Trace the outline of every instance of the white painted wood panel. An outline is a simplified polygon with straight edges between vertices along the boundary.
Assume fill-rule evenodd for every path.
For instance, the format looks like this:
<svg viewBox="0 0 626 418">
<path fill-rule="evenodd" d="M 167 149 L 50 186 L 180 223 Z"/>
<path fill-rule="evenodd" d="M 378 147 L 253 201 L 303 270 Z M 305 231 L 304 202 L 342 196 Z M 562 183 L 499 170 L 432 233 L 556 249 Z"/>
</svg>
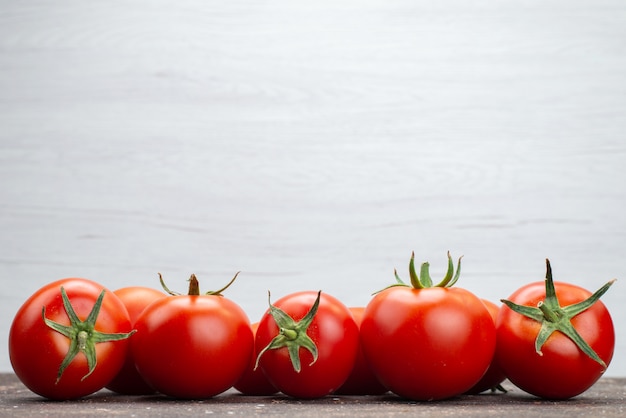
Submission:
<svg viewBox="0 0 626 418">
<path fill-rule="evenodd" d="M 241 304 L 255 321 L 265 308 L 267 289 L 277 296 L 301 289 L 323 289 L 351 305 L 366 304 L 372 292 L 392 282 L 394 266 L 405 275 L 412 249 L 419 261 L 430 261 L 433 276 L 443 275 L 446 251 L 465 256 L 460 284 L 491 300 L 502 299 L 527 282 L 543 279 L 545 257 L 551 258 L 556 279 L 571 281 L 593 290 L 615 276 L 619 280 L 603 299 L 615 316 L 619 347 L 607 375 L 626 376 L 623 257 L 626 246 L 625 188 L 626 128 L 626 4 L 619 0 L 537 1 L 387 1 L 162 1 L 56 2 L 0 2 L 0 290 L 1 330 L 6 336 L 12 316 L 26 297 L 46 282 L 67 276 L 86 276 L 114 288 L 132 284 L 158 286 L 157 272 L 162 272 L 172 287 L 182 291 L 189 274 L 195 271 L 205 288 L 218 288 L 239 269 L 242 273 L 228 295 Z M 0 370 L 11 370 L 7 355 L 1 356 Z"/>
</svg>

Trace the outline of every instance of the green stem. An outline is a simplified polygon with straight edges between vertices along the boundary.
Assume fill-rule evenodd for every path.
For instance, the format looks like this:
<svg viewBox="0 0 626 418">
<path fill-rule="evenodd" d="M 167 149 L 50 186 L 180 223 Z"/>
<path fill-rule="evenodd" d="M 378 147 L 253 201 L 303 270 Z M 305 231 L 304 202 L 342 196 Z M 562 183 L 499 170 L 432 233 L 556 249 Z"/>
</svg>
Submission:
<svg viewBox="0 0 626 418">
<path fill-rule="evenodd" d="M 104 289 L 102 290 L 86 320 L 81 322 L 72 305 L 63 286 L 60 291 L 64 307 L 71 325 L 63 325 L 46 318 L 46 307 L 42 307 L 42 318 L 45 324 L 53 330 L 67 337 L 70 341 L 68 351 L 58 370 L 56 383 L 59 382 L 64 372 L 78 354 L 81 352 L 86 356 L 88 365 L 88 373 L 82 377 L 81 381 L 85 379 L 95 370 L 97 363 L 95 344 L 103 342 L 117 341 L 128 338 L 136 331 L 133 330 L 127 333 L 103 333 L 95 330 L 95 326 L 102 304 L 105 293 Z"/>
<path fill-rule="evenodd" d="M 413 287 L 413 288 L 417 289 L 421 289 L 425 287 L 425 283 L 421 281 L 418 276 L 415 269 L 414 258 L 414 252 L 412 252 L 409 264 L 409 270 L 410 280 Z M 422 265 L 422 269 L 423 271 L 423 267 Z"/>
<path fill-rule="evenodd" d="M 547 306 L 548 305 L 541 301 L 537 304 L 537 308 L 539 308 L 543 314 L 545 320 L 551 322 L 555 323 L 559 322 L 560 319 L 558 314 Z"/>
<path fill-rule="evenodd" d="M 199 296 L 200 294 L 199 282 L 195 274 L 191 274 L 189 281 L 188 295 L 191 296 Z"/>
<path fill-rule="evenodd" d="M 411 287 L 415 289 L 423 289 L 435 287 L 446 288 L 452 287 L 459 279 L 461 268 L 461 261 L 462 257 L 459 258 L 456 272 L 454 272 L 454 265 L 449 251 L 447 254 L 448 260 L 448 266 L 446 274 L 442 280 L 437 284 L 433 285 L 429 270 L 430 265 L 427 261 L 421 264 L 419 277 L 416 272 L 415 267 L 415 260 L 414 252 L 412 252 L 409 264 L 409 272 L 411 285 L 406 284 L 399 276 L 396 269 L 394 269 L 394 276 L 397 282 L 373 293 L 374 294 L 379 293 L 389 288 L 398 286 Z"/>
<path fill-rule="evenodd" d="M 79 331 L 77 335 L 77 342 L 79 350 L 83 351 L 85 350 L 88 343 L 89 335 L 86 331 Z"/>
<path fill-rule="evenodd" d="M 420 279 L 421 287 L 422 288 L 427 288 L 432 287 L 432 280 L 430 276 L 429 268 L 429 264 L 428 262 L 424 262 L 421 266 L 420 271 L 421 281 Z"/>
<path fill-rule="evenodd" d="M 581 351 L 599 364 L 605 369 L 607 365 L 589 345 L 576 330 L 571 322 L 572 318 L 581 313 L 595 304 L 614 282 L 615 280 L 610 281 L 584 301 L 564 307 L 560 306 L 556 293 L 552 275 L 552 271 L 549 260 L 546 261 L 545 299 L 537 304 L 537 307 L 519 305 L 507 300 L 502 300 L 503 303 L 515 312 L 541 323 L 541 327 L 535 339 L 535 350 L 541 356 L 541 349 L 553 332 L 558 331 L 572 340 Z"/>
<path fill-rule="evenodd" d="M 216 291 L 209 291 L 205 293 L 208 295 L 215 295 L 222 296 L 222 292 L 223 292 L 231 286 L 229 285 L 232 285 L 238 276 L 239 272 L 240 271 L 236 272 L 234 276 L 225 286 L 220 289 Z"/>
<path fill-rule="evenodd" d="M 197 296 L 201 295 L 200 289 L 199 282 L 195 274 L 191 274 L 189 281 L 188 291 L 187 295 L 192 296 Z M 238 276 L 239 272 L 237 272 L 234 276 L 225 286 L 218 290 L 214 291 L 208 291 L 203 294 L 205 295 L 222 296 L 222 292 L 223 292 L 232 285 Z M 167 287 L 161 274 L 162 273 L 158 273 L 159 277 L 160 283 L 164 290 L 169 294 L 173 296 L 179 296 L 182 294 L 171 290 Z"/>
<path fill-rule="evenodd" d="M 298 336 L 298 332 L 292 329 L 288 329 L 282 328 L 280 330 L 280 334 L 282 334 L 286 339 L 290 341 L 294 341 Z"/>
<path fill-rule="evenodd" d="M 318 350 L 316 345 L 311 338 L 307 335 L 307 331 L 313 320 L 317 312 L 320 301 L 321 291 L 319 291 L 315 300 L 309 311 L 299 322 L 294 321 L 288 314 L 281 309 L 271 304 L 269 291 L 268 294 L 269 312 L 279 329 L 279 333 L 275 336 L 269 344 L 260 351 L 256 359 L 255 368 L 256 369 L 262 356 L 266 351 L 287 348 L 293 369 L 298 373 L 301 371 L 301 364 L 299 352 L 301 347 L 309 351 L 313 355 L 313 360 L 310 365 L 314 364 L 317 360 L 318 356 Z"/>
</svg>

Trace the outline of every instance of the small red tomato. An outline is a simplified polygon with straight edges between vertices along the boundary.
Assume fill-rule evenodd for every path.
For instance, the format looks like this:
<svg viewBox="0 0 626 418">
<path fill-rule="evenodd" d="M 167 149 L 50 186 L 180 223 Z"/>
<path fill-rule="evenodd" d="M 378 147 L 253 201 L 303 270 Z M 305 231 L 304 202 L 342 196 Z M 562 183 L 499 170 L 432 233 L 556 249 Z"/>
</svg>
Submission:
<svg viewBox="0 0 626 418">
<path fill-rule="evenodd" d="M 106 385 L 106 388 L 117 393 L 128 395 L 142 395 L 151 394 L 156 391 L 146 383 L 137 372 L 134 359 L 131 351 L 129 348 L 124 365 L 118 374 L 110 383 Z M 114 292 L 124 304 L 129 314 L 130 319 L 133 327 L 139 316 L 148 305 L 159 299 L 167 297 L 167 295 L 161 291 L 152 288 L 144 287 L 135 286 L 118 289 Z"/>
<path fill-rule="evenodd" d="M 346 382 L 334 393 L 344 395 L 379 395 L 388 391 L 379 381 L 372 371 L 363 353 L 362 347 L 360 345 L 357 355 L 354 367 Z M 365 309 L 364 307 L 351 307 L 350 310 L 358 326 L 360 326 Z"/>
<path fill-rule="evenodd" d="M 433 287 L 428 270 L 428 263 L 422 263 L 420 279 L 415 271 L 413 254 L 409 266 L 412 287 L 407 285 L 396 275 L 398 283 L 376 294 L 366 308 L 361 326 L 361 340 L 365 354 L 375 374 L 384 386 L 399 396 L 409 399 L 424 401 L 450 398 L 464 393 L 479 381 L 491 363 L 496 343 L 494 322 L 486 308 L 479 298 L 465 289 L 450 287 L 458 280 L 460 264 L 454 277 L 452 260 L 448 253 L 448 272 L 440 283 Z"/>
<path fill-rule="evenodd" d="M 113 293 L 94 281 L 80 278 L 68 278 L 50 283 L 38 290 L 23 304 L 16 314 L 10 330 L 9 341 L 9 351 L 11 363 L 17 376 L 31 391 L 52 400 L 63 400 L 76 399 L 93 393 L 101 389 L 115 376 L 122 366 L 127 353 L 128 343 L 127 339 L 132 333 L 129 315 L 122 301 Z"/>
<path fill-rule="evenodd" d="M 476 385 L 466 392 L 468 394 L 478 394 L 487 390 L 506 392 L 506 390 L 499 385 L 506 379 L 506 376 L 497 362 L 495 358 L 495 352 L 490 365 L 486 373 Z M 483 298 L 482 301 L 489 312 L 495 324 L 500 307 L 494 303 Z"/>
<path fill-rule="evenodd" d="M 196 277 L 191 275 L 189 295 L 180 295 L 163 288 L 173 295 L 151 303 L 141 314 L 134 325 L 137 331 L 131 340 L 131 348 L 138 372 L 148 384 L 159 392 L 170 397 L 185 399 L 206 399 L 221 393 L 232 387 L 239 379 L 248 365 L 253 351 L 253 338 L 248 317 L 237 304 L 220 294 L 228 286 L 218 291 L 200 294 Z M 229 284 L 235 280 L 236 274 Z"/>
<path fill-rule="evenodd" d="M 531 394 L 548 399 L 567 399 L 583 393 L 601 377 L 612 359 L 615 342 L 615 334 L 612 319 L 606 307 L 599 299 L 615 281 L 610 281 L 593 294 L 583 288 L 572 284 L 553 281 L 550 263 L 546 260 L 547 272 L 545 281 L 527 284 L 516 291 L 506 300 L 501 300 L 505 305 L 500 310 L 497 320 L 497 342 L 496 359 L 513 385 Z"/>
<path fill-rule="evenodd" d="M 254 395 L 258 396 L 269 395 L 279 392 L 269 381 L 260 368 L 255 368 L 256 360 L 256 356 L 260 350 L 255 350 L 250 358 L 249 366 L 239 380 L 234 386 L 235 389 L 246 395 Z M 251 328 L 255 337 L 259 323 L 252 323 Z"/>
<path fill-rule="evenodd" d="M 257 358 L 257 362 L 271 383 L 279 390 L 288 396 L 304 399 L 319 398 L 332 393 L 344 383 L 352 370 L 358 350 L 359 340 L 358 327 L 348 308 L 333 296 L 319 292 L 303 291 L 290 294 L 276 301 L 264 315 L 260 321 L 255 342 L 257 347 L 264 347 Z"/>
</svg>

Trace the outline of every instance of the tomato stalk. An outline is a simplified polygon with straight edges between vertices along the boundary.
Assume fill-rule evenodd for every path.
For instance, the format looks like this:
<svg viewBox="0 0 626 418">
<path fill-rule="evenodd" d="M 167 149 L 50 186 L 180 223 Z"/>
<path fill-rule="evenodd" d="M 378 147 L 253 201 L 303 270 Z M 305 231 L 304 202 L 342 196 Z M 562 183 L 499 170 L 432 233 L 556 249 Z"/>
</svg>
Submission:
<svg viewBox="0 0 626 418">
<path fill-rule="evenodd" d="M 86 379 L 95 370 L 97 363 L 95 344 L 104 342 L 117 341 L 129 338 L 136 331 L 133 330 L 127 333 L 103 333 L 95 330 L 95 324 L 100 311 L 105 293 L 104 289 L 102 290 L 86 320 L 82 322 L 77 315 L 71 303 L 63 286 L 61 286 L 60 290 L 64 308 L 69 319 L 70 325 L 63 325 L 48 319 L 45 315 L 46 307 L 42 307 L 42 317 L 46 325 L 55 331 L 60 333 L 70 339 L 70 345 L 67 353 L 59 368 L 55 384 L 58 384 L 65 370 L 81 351 L 86 357 L 88 365 L 88 373 L 81 378 L 81 381 Z"/>
<path fill-rule="evenodd" d="M 416 289 L 422 289 L 436 287 L 446 288 L 451 287 L 458 281 L 461 269 L 461 263 L 462 255 L 458 260 L 456 272 L 454 270 L 454 265 L 449 251 L 447 254 L 448 260 L 448 266 L 446 274 L 440 282 L 434 285 L 429 271 L 430 264 L 427 262 L 422 263 L 420 267 L 420 275 L 417 274 L 414 261 L 415 257 L 414 252 L 412 252 L 409 264 L 409 271 L 411 286 Z M 396 269 L 394 269 L 394 274 L 396 281 L 396 283 L 389 286 L 381 290 L 381 291 L 391 287 L 402 286 L 411 287 L 399 277 Z M 375 294 L 380 292 L 380 291 L 373 293 Z"/>
<path fill-rule="evenodd" d="M 294 321 L 287 313 L 272 304 L 270 300 L 270 293 L 268 292 L 269 311 L 279 329 L 279 334 L 275 336 L 269 344 L 260 351 L 257 357 L 254 369 L 258 367 L 261 356 L 267 351 L 283 348 L 287 348 L 294 371 L 298 373 L 301 371 L 301 363 L 299 353 L 300 346 L 304 348 L 312 354 L 313 360 L 308 366 L 312 365 L 317 361 L 318 355 L 318 350 L 316 345 L 313 341 L 307 334 L 307 330 L 314 318 L 317 312 L 320 300 L 321 291 L 318 291 L 315 302 L 305 316 L 298 322 Z"/>
<path fill-rule="evenodd" d="M 539 302 L 536 307 L 521 305 L 516 304 L 508 300 L 503 299 L 500 301 L 506 305 L 514 311 L 526 317 L 541 323 L 541 327 L 535 341 L 535 349 L 538 355 L 543 355 L 541 349 L 550 336 L 556 331 L 558 331 L 570 338 L 582 352 L 606 369 L 606 364 L 580 335 L 571 323 L 572 318 L 593 306 L 615 281 L 615 278 L 607 283 L 585 300 L 575 304 L 564 307 L 561 307 L 557 297 L 554 285 L 550 263 L 546 258 L 546 277 L 545 281 L 546 291 L 546 295 L 544 300 Z"/>
<path fill-rule="evenodd" d="M 199 282 L 195 274 L 191 274 L 189 280 L 189 286 L 187 295 L 192 296 L 197 296 L 201 295 L 199 284 Z M 223 296 L 222 293 L 233 284 L 237 277 L 240 272 L 237 272 L 234 276 L 225 286 L 218 290 L 214 291 L 208 291 L 203 294 L 208 295 Z M 183 294 L 170 290 L 166 285 L 162 276 L 161 273 L 158 273 L 161 285 L 165 291 L 169 294 L 173 296 L 179 296 Z"/>
</svg>

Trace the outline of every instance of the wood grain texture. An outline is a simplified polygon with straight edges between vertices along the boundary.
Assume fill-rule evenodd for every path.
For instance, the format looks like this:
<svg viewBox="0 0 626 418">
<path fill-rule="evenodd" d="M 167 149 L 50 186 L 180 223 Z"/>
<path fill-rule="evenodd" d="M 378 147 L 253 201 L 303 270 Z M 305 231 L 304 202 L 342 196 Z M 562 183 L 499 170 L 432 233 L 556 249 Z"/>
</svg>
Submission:
<svg viewBox="0 0 626 418">
<path fill-rule="evenodd" d="M 352 305 L 365 305 L 371 293 L 390 283 L 394 266 L 404 273 L 412 249 L 419 261 L 431 261 L 433 276 L 443 275 L 446 250 L 464 258 L 462 285 L 493 301 L 503 298 L 528 281 L 543 280 L 544 258 L 550 257 L 556 279 L 571 281 L 593 290 L 623 273 L 622 258 L 626 246 L 625 179 L 626 133 L 626 5 L 617 0 L 483 2 L 479 1 L 320 1 L 309 4 L 280 1 L 164 1 L 6 2 L 0 3 L 0 263 L 0 330 L 7 334 L 11 317 L 28 295 L 47 282 L 65 276 L 86 276 L 113 288 L 129 284 L 156 286 L 158 270 L 184 290 L 189 273 L 196 272 L 205 288 L 218 288 L 238 270 L 243 272 L 229 294 L 257 319 L 265 309 L 267 289 L 277 296 L 305 288 L 323 289 Z M 619 347 L 608 375 L 626 376 L 626 309 L 619 303 L 626 295 L 620 280 L 603 299 L 614 314 Z M 0 361 L 0 370 L 11 370 L 6 354 Z"/>
<path fill-rule="evenodd" d="M 0 416 L 27 417 L 43 414 L 50 417 L 76 415 L 87 417 L 100 416 L 104 413 L 111 415 L 130 415 L 138 417 L 179 417 L 212 414 L 233 416 L 283 416 L 314 417 L 324 416 L 333 417 L 359 416 L 364 417 L 383 417 L 409 414 L 416 417 L 457 416 L 462 413 L 464 417 L 500 417 L 505 415 L 512 418 L 525 417 L 536 412 L 542 416 L 557 417 L 587 417 L 591 414 L 600 416 L 621 418 L 624 414 L 624 401 L 626 397 L 626 378 L 603 378 L 585 393 L 571 400 L 560 402 L 539 399 L 520 391 L 505 380 L 504 385 L 510 392 L 503 394 L 466 395 L 440 402 L 417 402 L 404 400 L 390 393 L 378 396 L 328 396 L 320 399 L 298 400 L 279 394 L 267 396 L 243 396 L 234 389 L 207 400 L 177 400 L 158 395 L 144 396 L 126 396 L 113 393 L 105 389 L 85 398 L 69 402 L 50 402 L 29 391 L 14 374 L 2 373 L 0 377 Z"/>
</svg>

